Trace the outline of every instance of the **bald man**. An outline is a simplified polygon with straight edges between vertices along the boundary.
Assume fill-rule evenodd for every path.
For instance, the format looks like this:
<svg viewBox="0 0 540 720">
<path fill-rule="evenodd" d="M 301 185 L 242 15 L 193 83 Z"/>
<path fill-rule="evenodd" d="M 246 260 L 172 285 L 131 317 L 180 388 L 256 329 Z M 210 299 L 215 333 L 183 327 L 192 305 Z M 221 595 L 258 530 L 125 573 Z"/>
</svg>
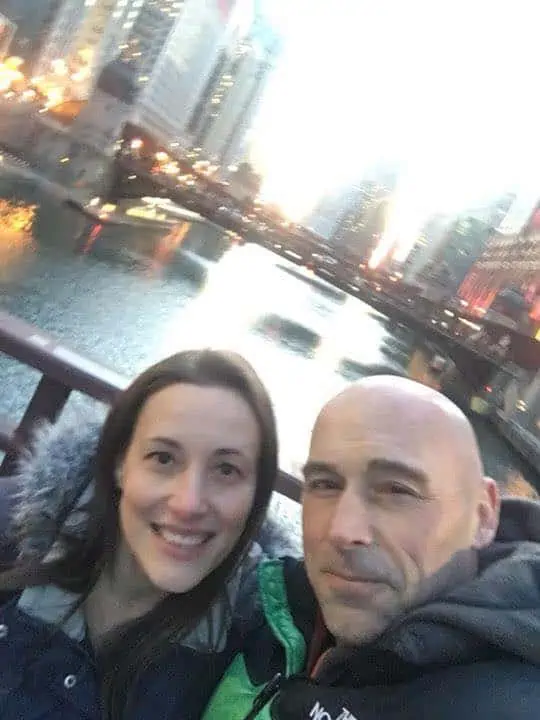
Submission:
<svg viewBox="0 0 540 720">
<path fill-rule="evenodd" d="M 465 415 L 441 394 L 412 380 L 377 375 L 351 386 L 324 406 L 315 424 L 305 475 L 303 504 L 304 564 L 288 559 L 270 562 L 259 569 L 263 614 L 261 622 L 244 640 L 244 650 L 227 673 L 208 710 L 205 719 L 344 720 L 468 720 L 474 718 L 536 720 L 540 712 L 540 507 L 531 500 L 500 500 L 494 481 L 485 477 L 474 433 Z"/>
</svg>

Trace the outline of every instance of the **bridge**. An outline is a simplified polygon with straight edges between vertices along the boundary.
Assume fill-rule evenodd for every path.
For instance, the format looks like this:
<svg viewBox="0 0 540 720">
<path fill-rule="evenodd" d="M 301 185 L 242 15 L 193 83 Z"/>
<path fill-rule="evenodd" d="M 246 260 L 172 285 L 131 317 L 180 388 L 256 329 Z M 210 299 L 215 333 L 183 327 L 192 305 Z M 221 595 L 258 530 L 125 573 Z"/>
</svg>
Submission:
<svg viewBox="0 0 540 720">
<path fill-rule="evenodd" d="M 331 250 L 325 239 L 303 228 L 296 228 L 291 231 L 250 202 L 233 199 L 225 186 L 201 174 L 196 174 L 196 185 L 187 185 L 178 179 L 177 175 L 170 175 L 156 171 L 150 158 L 142 161 L 119 153 L 112 168 L 108 201 L 115 204 L 122 199 L 148 196 L 168 198 L 238 236 L 242 241 L 256 243 L 300 266 L 307 267 L 319 278 L 348 294 L 357 297 L 396 322 L 413 330 L 419 338 L 436 345 L 440 353 L 449 357 L 474 389 L 479 389 L 486 385 L 496 369 L 506 366 L 510 369 L 515 365 L 536 369 L 540 369 L 540 343 L 513 331 L 492 326 L 486 328 L 495 342 L 503 332 L 510 335 L 512 340 L 510 355 L 503 360 L 498 352 L 485 346 L 481 347 L 457 337 L 433 318 L 443 309 L 435 304 L 401 296 L 398 283 L 367 283 L 364 278 L 359 278 L 359 269 L 350 262 L 327 263 Z M 187 164 L 183 167 L 180 162 L 178 171 L 193 174 Z M 471 322 L 465 314 L 461 312 L 462 319 Z"/>
<path fill-rule="evenodd" d="M 223 184 L 193 169 L 192 164 L 187 159 L 173 158 L 174 172 L 168 173 L 156 166 L 156 152 L 137 158 L 125 143 L 107 169 L 103 200 L 114 203 L 125 198 L 135 199 L 147 196 L 167 198 L 188 210 L 182 220 L 199 222 L 202 218 L 236 235 L 239 241 L 256 243 L 300 266 L 309 268 L 315 276 L 360 299 L 394 320 L 414 330 L 419 337 L 436 344 L 442 354 L 449 356 L 475 389 L 485 385 L 495 368 L 517 365 L 535 370 L 540 367 L 540 344 L 532 338 L 475 320 L 476 324 L 483 325 L 495 344 L 503 332 L 512 338 L 511 353 L 504 359 L 487 344 L 476 344 L 458 337 L 435 318 L 446 309 L 424 299 L 405 297 L 398 284 L 368 283 L 366 277 L 359 277 L 360 271 L 351 258 L 334 257 L 325 239 L 300 226 L 289 227 L 262 207 L 255 207 L 251 201 L 235 199 Z M 89 237 L 103 219 L 91 211 L 78 200 L 77 205 L 89 220 L 86 231 Z M 460 320 L 471 321 L 463 312 L 459 311 Z M 195 179 L 189 183 L 182 180 L 182 174 Z M 19 154 L 24 161 L 26 151 L 19 150 Z M 111 216 L 106 222 L 113 223 L 118 220 Z M 13 155 L 17 154 L 16 149 L 10 148 Z"/>
<path fill-rule="evenodd" d="M 291 253 L 298 251 L 299 259 L 304 259 L 321 250 L 330 251 L 323 238 L 303 228 L 292 232 L 266 213 L 263 208 L 257 209 L 252 202 L 233 198 L 225 186 L 220 183 L 192 170 L 189 165 L 179 166 L 179 173 L 196 176 L 196 185 L 187 185 L 174 176 L 154 171 L 150 162 L 146 160 L 139 160 L 118 154 L 111 169 L 106 201 L 115 204 L 122 199 L 135 199 L 147 196 L 169 198 L 174 202 L 195 212 L 250 241 L 274 247 L 276 243 L 286 242 L 290 258 L 295 258 Z"/>
</svg>

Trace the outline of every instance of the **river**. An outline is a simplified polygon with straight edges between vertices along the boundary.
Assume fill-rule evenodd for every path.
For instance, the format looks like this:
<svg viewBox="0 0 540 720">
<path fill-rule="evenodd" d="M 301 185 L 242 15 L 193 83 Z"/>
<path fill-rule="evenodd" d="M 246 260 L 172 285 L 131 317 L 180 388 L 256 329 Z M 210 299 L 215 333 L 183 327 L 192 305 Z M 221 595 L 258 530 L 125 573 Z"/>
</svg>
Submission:
<svg viewBox="0 0 540 720">
<path fill-rule="evenodd" d="M 193 225 L 182 247 L 197 249 L 197 253 L 174 253 L 163 262 L 163 234 L 139 228 L 107 228 L 91 247 L 78 240 L 82 227 L 81 218 L 35 188 L 30 182 L 0 179 L 0 196 L 15 196 L 41 205 L 32 240 L 0 243 L 0 296 L 2 308 L 59 337 L 68 347 L 130 377 L 163 356 L 184 348 L 207 346 L 235 349 L 252 363 L 271 392 L 276 407 L 281 445 L 281 466 L 296 474 L 305 459 L 313 419 L 325 400 L 374 364 L 397 368 L 407 360 L 400 343 L 388 333 L 383 317 L 366 305 L 331 288 L 315 284 L 308 274 L 300 279 L 288 263 L 256 245 L 228 246 L 218 229 L 203 225 Z M 0 397 L 0 411 L 20 417 L 35 385 L 38 374 L 2 356 L 3 391 Z M 521 464 L 504 443 L 483 422 L 478 428 L 487 471 L 496 474 Z"/>
</svg>

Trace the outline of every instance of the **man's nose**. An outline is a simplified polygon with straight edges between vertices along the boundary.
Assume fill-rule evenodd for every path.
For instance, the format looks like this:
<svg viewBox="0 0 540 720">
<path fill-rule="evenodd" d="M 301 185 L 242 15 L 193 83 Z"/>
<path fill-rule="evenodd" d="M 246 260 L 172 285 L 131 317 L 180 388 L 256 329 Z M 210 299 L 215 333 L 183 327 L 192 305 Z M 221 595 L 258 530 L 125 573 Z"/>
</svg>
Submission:
<svg viewBox="0 0 540 720">
<path fill-rule="evenodd" d="M 329 540 L 339 547 L 348 547 L 356 545 L 370 545 L 373 541 L 373 536 L 369 509 L 364 499 L 356 493 L 350 492 L 345 492 L 340 497 L 335 507 L 330 526 Z"/>
<path fill-rule="evenodd" d="M 190 517 L 204 514 L 208 508 L 208 498 L 205 477 L 203 470 L 194 465 L 190 465 L 182 470 L 175 479 L 171 492 L 168 498 L 168 507 L 173 514 L 179 517 Z"/>
</svg>

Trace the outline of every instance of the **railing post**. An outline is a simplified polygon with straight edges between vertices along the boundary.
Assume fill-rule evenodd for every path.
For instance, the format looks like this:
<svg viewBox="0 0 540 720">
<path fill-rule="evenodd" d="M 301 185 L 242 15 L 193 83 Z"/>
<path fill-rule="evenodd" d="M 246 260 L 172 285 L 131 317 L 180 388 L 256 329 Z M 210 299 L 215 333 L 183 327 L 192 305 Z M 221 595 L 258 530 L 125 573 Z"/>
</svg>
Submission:
<svg viewBox="0 0 540 720">
<path fill-rule="evenodd" d="M 302 489 L 303 483 L 297 478 L 287 473 L 280 471 L 278 474 L 275 491 L 297 502 L 300 502 L 302 493 Z"/>
<path fill-rule="evenodd" d="M 52 422 L 57 418 L 67 401 L 72 389 L 59 381 L 47 376 L 42 376 L 20 423 L 15 431 L 13 438 L 13 449 L 6 452 L 4 459 L 0 468 L 0 476 L 12 475 L 16 469 L 17 459 L 20 450 L 27 445 L 36 426 L 36 422 L 43 419 Z"/>
</svg>

